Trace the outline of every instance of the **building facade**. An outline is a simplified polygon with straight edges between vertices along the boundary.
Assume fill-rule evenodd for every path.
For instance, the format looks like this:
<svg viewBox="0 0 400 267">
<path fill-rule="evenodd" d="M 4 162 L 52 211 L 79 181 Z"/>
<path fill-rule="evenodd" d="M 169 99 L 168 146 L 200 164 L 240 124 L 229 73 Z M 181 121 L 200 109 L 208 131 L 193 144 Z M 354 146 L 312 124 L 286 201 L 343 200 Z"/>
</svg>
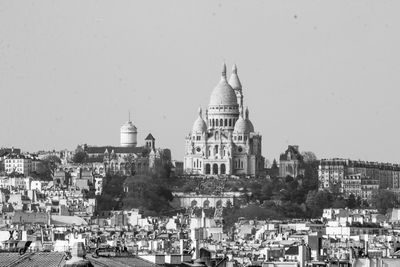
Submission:
<svg viewBox="0 0 400 267">
<path fill-rule="evenodd" d="M 7 174 L 16 173 L 22 174 L 25 176 L 31 175 L 30 174 L 32 170 L 32 160 L 31 158 L 21 154 L 9 154 L 4 160 L 4 167 L 5 171 Z"/>
<path fill-rule="evenodd" d="M 279 176 L 282 177 L 290 176 L 294 178 L 295 178 L 299 175 L 304 174 L 304 172 L 301 168 L 301 165 L 303 161 L 303 158 L 301 154 L 297 145 L 289 145 L 287 149 L 284 153 L 280 155 L 279 170 Z"/>
<path fill-rule="evenodd" d="M 198 117 L 194 123 L 191 132 L 187 135 L 186 140 L 184 163 L 184 171 L 189 174 L 210 175 L 221 175 L 256 176 L 260 174 L 264 167 L 264 159 L 261 153 L 261 143 L 262 139 L 261 135 L 255 132 L 254 127 L 249 118 L 249 112 L 248 108 L 244 109 L 242 86 L 239 79 L 236 66 L 234 64 L 231 76 L 228 83 L 226 75 L 226 67 L 224 63 L 220 81 L 212 92 L 207 110 L 204 119 L 202 113 L 201 107 L 198 113 Z"/>
<path fill-rule="evenodd" d="M 319 185 L 319 189 L 322 190 L 338 191 L 348 196 L 352 194 L 360 197 L 364 200 L 371 200 L 379 189 L 385 189 L 394 190 L 399 189 L 400 165 L 395 164 L 359 161 L 344 159 L 324 159 L 320 161 L 318 171 Z"/>
<path fill-rule="evenodd" d="M 85 152 L 88 158 L 87 162 L 92 165 L 93 171 L 93 175 L 96 175 L 104 177 L 107 173 L 114 174 L 128 175 L 135 174 L 146 174 L 156 170 L 158 168 L 162 168 L 167 164 L 171 164 L 171 151 L 168 149 L 156 148 L 155 141 L 156 140 L 150 132 L 145 139 L 145 144 L 142 146 L 137 146 L 137 129 L 130 120 L 122 126 L 120 130 L 120 146 L 90 146 L 86 145 L 80 146 L 77 150 Z"/>
</svg>

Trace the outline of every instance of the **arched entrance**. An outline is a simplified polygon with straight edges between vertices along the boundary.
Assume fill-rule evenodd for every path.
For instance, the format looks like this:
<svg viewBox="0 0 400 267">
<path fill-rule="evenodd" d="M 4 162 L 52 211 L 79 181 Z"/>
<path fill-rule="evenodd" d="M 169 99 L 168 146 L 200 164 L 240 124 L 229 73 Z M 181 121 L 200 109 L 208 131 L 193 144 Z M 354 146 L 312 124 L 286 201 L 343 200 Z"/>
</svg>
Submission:
<svg viewBox="0 0 400 267">
<path fill-rule="evenodd" d="M 226 174 L 226 168 L 225 164 L 221 164 L 220 169 L 220 173 L 222 174 Z"/>
<path fill-rule="evenodd" d="M 218 174 L 218 164 L 214 163 L 216 164 L 213 164 L 213 174 L 216 174 L 214 175 Z"/>
<path fill-rule="evenodd" d="M 209 200 L 205 200 L 203 204 L 203 207 L 204 209 L 208 209 L 210 206 L 210 201 Z"/>
<path fill-rule="evenodd" d="M 211 172 L 211 168 L 210 164 L 206 164 L 205 169 L 205 174 L 210 174 Z"/>
</svg>

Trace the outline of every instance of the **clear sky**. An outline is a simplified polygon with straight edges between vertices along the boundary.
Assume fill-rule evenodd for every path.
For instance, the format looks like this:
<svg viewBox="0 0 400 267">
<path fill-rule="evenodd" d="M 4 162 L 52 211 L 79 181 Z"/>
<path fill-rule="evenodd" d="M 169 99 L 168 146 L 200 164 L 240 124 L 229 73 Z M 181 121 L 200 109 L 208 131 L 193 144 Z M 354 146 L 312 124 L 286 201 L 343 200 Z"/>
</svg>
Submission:
<svg viewBox="0 0 400 267">
<path fill-rule="evenodd" d="M 212 90 L 219 81 L 222 61 L 226 62 L 229 70 L 235 62 L 244 88 L 245 105 L 249 106 L 251 119 L 257 131 L 263 135 L 263 155 L 270 160 L 279 156 L 289 144 L 298 144 L 303 151 L 314 151 L 318 158 L 336 157 L 391 162 L 400 162 L 399 98 L 400 94 L 400 1 L 187 1 L 27 1 L 1 0 L 0 5 L 0 89 L 1 117 L 0 146 L 13 146 L 28 150 L 74 148 L 81 143 L 96 145 L 119 145 L 119 127 L 127 121 L 129 109 L 134 123 L 139 129 L 139 145 L 150 131 L 155 137 L 157 146 L 171 148 L 174 159 L 183 160 L 185 137 L 196 118 L 198 106 L 207 107 Z"/>
</svg>

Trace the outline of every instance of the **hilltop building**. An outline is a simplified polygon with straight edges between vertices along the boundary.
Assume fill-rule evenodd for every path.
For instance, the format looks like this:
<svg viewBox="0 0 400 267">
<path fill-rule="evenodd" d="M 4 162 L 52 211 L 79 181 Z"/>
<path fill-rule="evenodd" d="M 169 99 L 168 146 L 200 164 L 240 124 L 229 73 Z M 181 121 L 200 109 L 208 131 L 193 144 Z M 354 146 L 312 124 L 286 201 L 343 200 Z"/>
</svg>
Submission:
<svg viewBox="0 0 400 267">
<path fill-rule="evenodd" d="M 156 148 L 155 139 L 151 133 L 145 138 L 145 145 L 137 147 L 137 129 L 130 120 L 122 126 L 120 132 L 120 146 L 83 146 L 83 151 L 87 154 L 89 163 L 92 163 L 93 167 L 94 173 L 103 176 L 107 173 L 128 175 L 134 173 L 143 174 L 148 173 L 171 162 L 171 151 L 168 149 Z"/>
<path fill-rule="evenodd" d="M 399 196 L 400 190 L 400 165 L 396 164 L 361 161 L 345 159 L 335 158 L 333 159 L 322 159 L 318 167 L 319 189 L 322 190 L 338 191 L 344 193 L 347 197 L 351 194 L 364 200 L 371 201 L 376 193 L 380 189 L 388 189 L 395 193 Z"/>
<path fill-rule="evenodd" d="M 249 117 L 249 109 L 243 107 L 243 89 L 237 73 L 237 68 L 234 64 L 231 76 L 228 83 L 226 75 L 226 66 L 224 63 L 220 81 L 212 92 L 204 120 L 201 107 L 198 112 L 198 117 L 193 124 L 192 131 L 187 135 L 184 162 L 184 171 L 189 174 L 212 175 L 222 175 L 255 176 L 260 175 L 264 168 L 264 158 L 261 153 L 261 144 L 262 138 L 260 134 L 255 132 L 254 127 Z"/>
<path fill-rule="evenodd" d="M 303 158 L 301 154 L 297 145 L 289 145 L 287 149 L 284 153 L 280 155 L 279 172 L 279 176 L 282 177 L 290 176 L 294 178 L 301 174 L 304 174 L 304 170 L 300 168 L 303 161 Z"/>
</svg>

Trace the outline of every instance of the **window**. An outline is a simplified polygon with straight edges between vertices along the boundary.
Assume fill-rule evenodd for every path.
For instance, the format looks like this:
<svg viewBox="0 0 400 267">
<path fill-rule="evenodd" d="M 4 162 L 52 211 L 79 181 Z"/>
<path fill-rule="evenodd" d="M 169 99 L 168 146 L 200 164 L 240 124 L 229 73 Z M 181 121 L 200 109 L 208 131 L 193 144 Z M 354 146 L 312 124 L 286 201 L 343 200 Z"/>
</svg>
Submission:
<svg viewBox="0 0 400 267">
<path fill-rule="evenodd" d="M 232 124 L 232 119 L 229 119 L 229 125 L 231 128 Z"/>
<path fill-rule="evenodd" d="M 198 141 L 201 140 L 201 136 L 196 136 L 196 140 Z"/>
<path fill-rule="evenodd" d="M 242 136 L 238 136 L 238 140 L 241 141 L 242 140 Z"/>
<path fill-rule="evenodd" d="M 223 119 L 220 119 L 220 126 L 223 126 Z"/>
<path fill-rule="evenodd" d="M 225 127 L 228 126 L 228 121 L 229 120 L 225 119 L 224 124 Z"/>
</svg>

